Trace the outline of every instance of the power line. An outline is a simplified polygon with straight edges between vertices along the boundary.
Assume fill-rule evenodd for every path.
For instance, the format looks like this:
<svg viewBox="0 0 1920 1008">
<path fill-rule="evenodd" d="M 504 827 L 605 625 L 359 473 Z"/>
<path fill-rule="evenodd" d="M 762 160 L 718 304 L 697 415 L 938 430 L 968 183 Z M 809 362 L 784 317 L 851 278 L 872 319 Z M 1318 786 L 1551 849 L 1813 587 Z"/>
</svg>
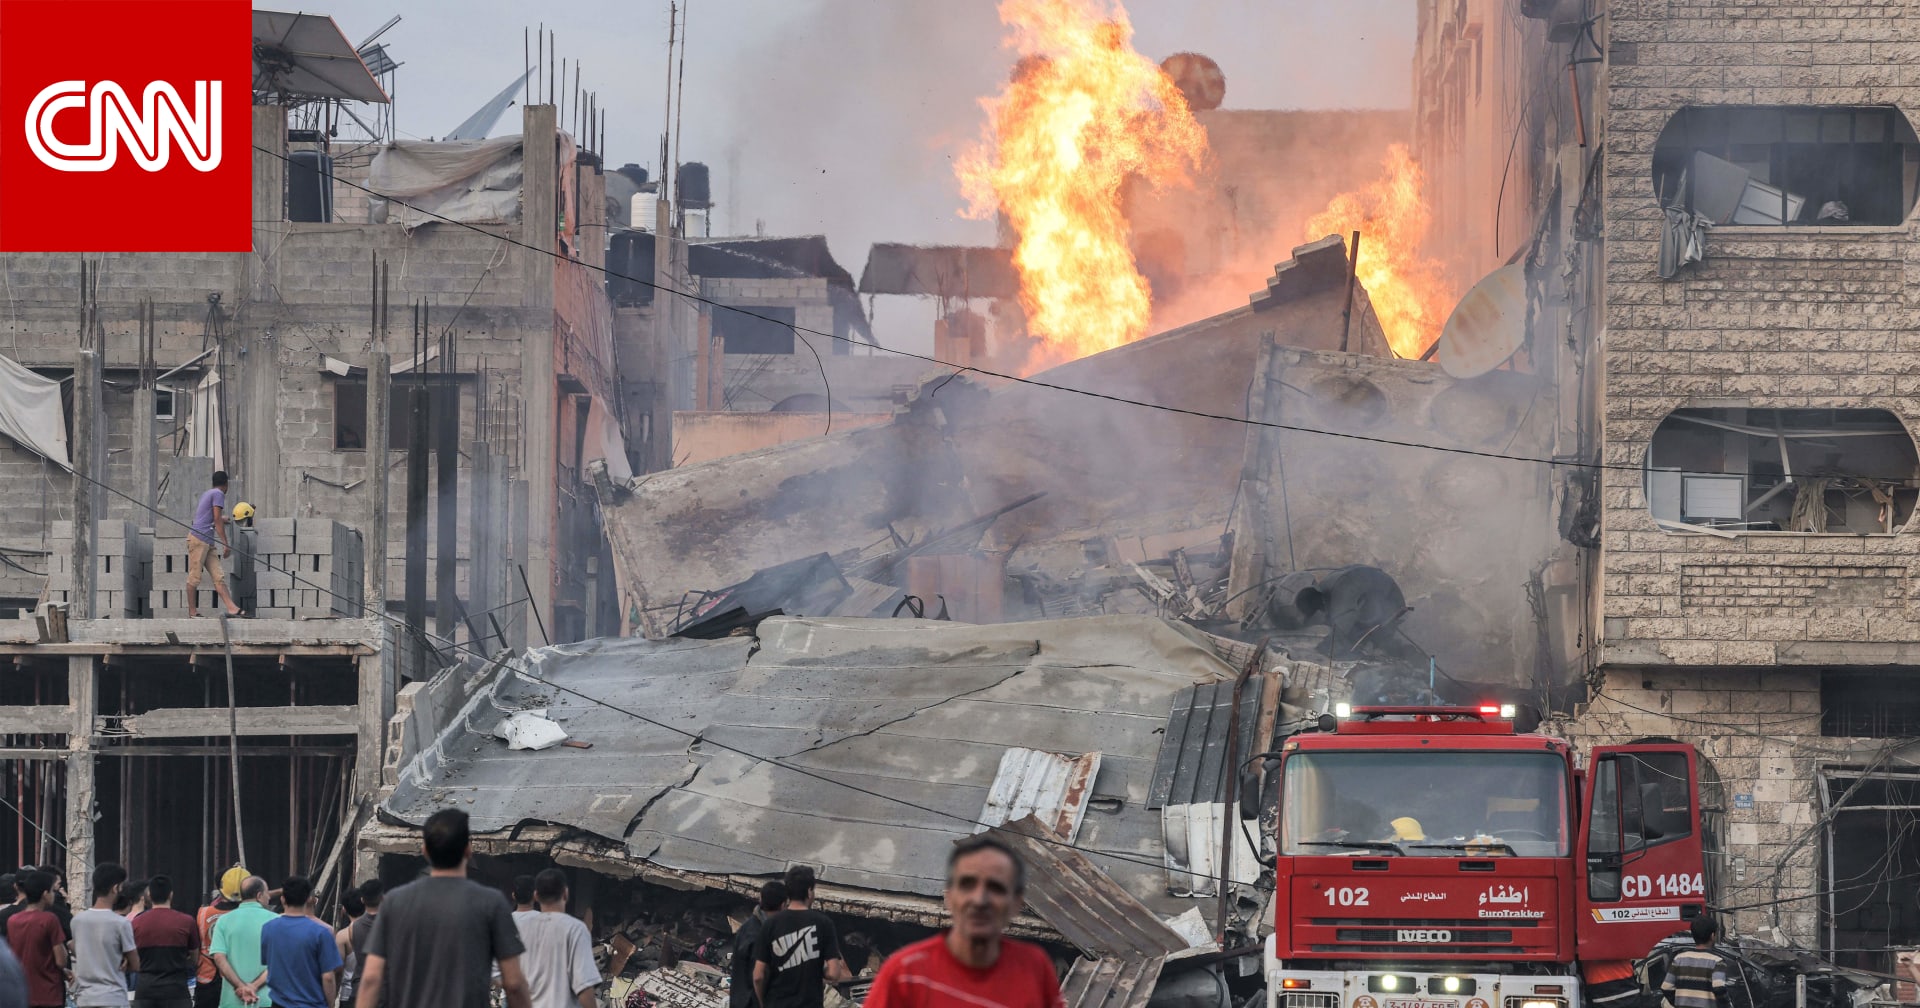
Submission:
<svg viewBox="0 0 1920 1008">
<path fill-rule="evenodd" d="M 974 365 L 951 362 L 928 355 L 860 341 L 851 337 L 815 330 L 744 308 L 567 257 L 551 249 L 542 248 L 468 222 L 456 220 L 361 185 L 343 177 L 335 177 L 335 182 L 409 209 L 440 222 L 450 224 L 535 253 L 708 306 L 790 329 L 813 349 L 803 334 L 843 342 L 954 369 L 956 375 L 968 370 L 990 378 L 1189 417 L 1381 445 L 1570 469 L 1627 471 L 1645 475 L 1647 465 L 1524 455 L 1448 446 L 1229 415 L 1147 401 L 994 371 Z M 254 150 L 292 163 L 288 155 L 255 145 Z M 1857 477 L 1891 481 L 1910 479 L 1910 475 Z M 1748 475 L 1744 473 L 1695 471 L 1705 475 Z"/>
</svg>

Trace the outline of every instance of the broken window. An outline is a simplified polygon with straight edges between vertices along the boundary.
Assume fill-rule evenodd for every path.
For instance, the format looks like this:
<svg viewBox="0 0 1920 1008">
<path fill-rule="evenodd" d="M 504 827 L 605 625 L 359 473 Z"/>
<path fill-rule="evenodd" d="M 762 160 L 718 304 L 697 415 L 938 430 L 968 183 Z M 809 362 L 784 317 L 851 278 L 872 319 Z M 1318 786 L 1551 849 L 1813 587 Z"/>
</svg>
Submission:
<svg viewBox="0 0 1920 1008">
<path fill-rule="evenodd" d="M 411 429 L 412 405 L 415 396 L 426 396 L 429 411 L 457 402 L 458 386 L 421 385 L 405 376 L 395 376 L 390 387 L 390 414 L 388 444 L 389 450 L 402 451 L 407 450 Z M 334 450 L 339 451 L 361 451 L 366 449 L 367 411 L 367 382 L 363 379 L 336 379 L 334 383 Z"/>
<path fill-rule="evenodd" d="M 711 317 L 714 332 L 720 336 L 726 354 L 793 354 L 795 350 L 795 335 L 796 309 L 789 307 L 746 306 L 738 310 L 723 309 L 714 311 Z"/>
<path fill-rule="evenodd" d="M 1821 779 L 1826 842 L 1822 905 L 1827 954 L 1839 965 L 1885 973 L 1895 972 L 1895 950 L 1920 944 L 1920 883 L 1910 866 L 1920 860 L 1920 777 L 1911 772 L 1882 770 L 1863 780 L 1861 771 L 1829 771 Z"/>
<path fill-rule="evenodd" d="M 1891 534 L 1906 525 L 1920 496 L 1920 462 L 1913 439 L 1898 417 L 1880 409 L 1775 409 L 1717 408 L 1678 410 L 1668 416 L 1654 433 L 1646 460 L 1645 491 L 1654 520 L 1665 530 L 1710 529 L 1726 532 L 1769 532 Z"/>
<path fill-rule="evenodd" d="M 1904 115 L 1896 108 L 1886 107 L 1694 107 L 1676 112 L 1657 141 L 1653 165 L 1654 188 L 1663 206 L 1684 208 L 1721 225 L 1899 225 L 1914 204 L 1920 171 L 1920 141 Z"/>
</svg>

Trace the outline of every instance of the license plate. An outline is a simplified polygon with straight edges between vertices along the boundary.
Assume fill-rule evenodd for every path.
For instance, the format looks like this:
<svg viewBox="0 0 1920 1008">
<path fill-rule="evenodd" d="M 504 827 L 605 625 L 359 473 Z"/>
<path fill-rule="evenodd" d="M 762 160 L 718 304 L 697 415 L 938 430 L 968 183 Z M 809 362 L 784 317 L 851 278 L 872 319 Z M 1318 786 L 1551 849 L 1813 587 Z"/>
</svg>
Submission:
<svg viewBox="0 0 1920 1008">
<path fill-rule="evenodd" d="M 1402 998 L 1390 998 L 1383 1001 L 1383 1008 L 1458 1008 L 1458 1002 L 1454 1000 L 1441 1000 Z"/>
</svg>

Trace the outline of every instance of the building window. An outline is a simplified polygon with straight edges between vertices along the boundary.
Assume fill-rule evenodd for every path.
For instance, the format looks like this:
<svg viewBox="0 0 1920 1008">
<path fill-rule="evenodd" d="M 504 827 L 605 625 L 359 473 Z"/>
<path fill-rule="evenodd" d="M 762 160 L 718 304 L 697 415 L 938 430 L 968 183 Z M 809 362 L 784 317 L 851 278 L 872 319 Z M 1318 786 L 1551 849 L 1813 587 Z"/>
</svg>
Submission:
<svg viewBox="0 0 1920 1008">
<path fill-rule="evenodd" d="M 157 420 L 176 420 L 176 393 L 172 388 L 155 387 L 155 404 L 154 415 Z"/>
<path fill-rule="evenodd" d="M 428 410 L 437 409 L 457 400 L 458 386 L 415 384 L 405 376 L 395 376 L 390 388 L 391 398 L 388 444 L 390 450 L 403 451 L 407 449 L 411 430 L 412 408 L 415 396 L 426 396 Z M 367 382 L 363 379 L 339 379 L 334 382 L 334 447 L 336 451 L 363 451 L 366 447 L 367 413 Z"/>
<path fill-rule="evenodd" d="M 1891 534 L 1906 525 L 1920 496 L 1920 460 L 1911 434 L 1895 415 L 1879 409 L 1767 409 L 1721 408 L 1675 410 L 1655 431 L 1647 456 L 1644 488 L 1653 519 L 1670 532 L 1704 527 L 1724 532 L 1765 532 Z"/>
<path fill-rule="evenodd" d="M 1826 671 L 1820 676 L 1821 734 L 1830 737 L 1863 738 L 1904 738 L 1920 736 L 1920 694 L 1912 689 L 1911 681 L 1900 675 L 1873 671 Z"/>
<path fill-rule="evenodd" d="M 1655 192 L 1663 206 L 1682 207 L 1721 225 L 1899 225 L 1913 206 L 1920 174 L 1920 141 L 1904 115 L 1894 107 L 1699 107 L 1682 109 L 1669 120 L 1656 145 L 1652 169 Z"/>
<path fill-rule="evenodd" d="M 725 354 L 794 354 L 796 343 L 794 329 L 797 309 L 789 307 L 741 306 L 739 311 L 722 307 L 712 312 L 711 319 L 713 330 L 722 340 Z"/>
</svg>

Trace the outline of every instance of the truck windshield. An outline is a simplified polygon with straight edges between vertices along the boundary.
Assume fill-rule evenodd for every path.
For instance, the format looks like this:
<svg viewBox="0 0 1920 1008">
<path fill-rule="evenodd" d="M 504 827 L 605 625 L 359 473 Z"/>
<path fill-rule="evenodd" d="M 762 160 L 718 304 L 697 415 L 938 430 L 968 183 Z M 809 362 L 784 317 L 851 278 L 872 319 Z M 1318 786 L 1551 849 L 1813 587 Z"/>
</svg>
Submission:
<svg viewBox="0 0 1920 1008">
<path fill-rule="evenodd" d="M 1365 856 L 1564 856 L 1568 851 L 1566 765 L 1560 757 L 1548 752 L 1432 751 L 1297 752 L 1286 757 L 1282 793 L 1282 852 L 1291 855 L 1351 854 Z"/>
</svg>

